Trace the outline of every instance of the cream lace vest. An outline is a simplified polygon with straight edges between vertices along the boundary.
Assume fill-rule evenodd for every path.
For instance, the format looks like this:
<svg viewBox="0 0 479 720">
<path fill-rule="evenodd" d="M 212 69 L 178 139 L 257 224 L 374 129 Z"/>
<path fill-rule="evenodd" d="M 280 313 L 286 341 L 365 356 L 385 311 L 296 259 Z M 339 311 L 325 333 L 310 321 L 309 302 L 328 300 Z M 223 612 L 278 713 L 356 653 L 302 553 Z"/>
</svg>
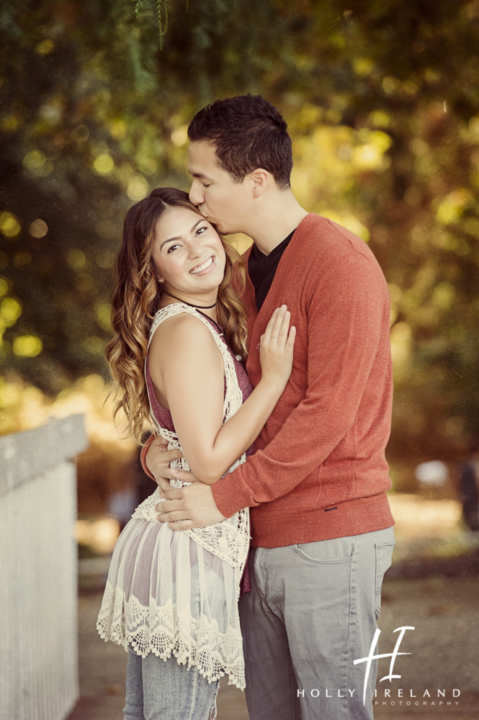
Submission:
<svg viewBox="0 0 479 720">
<path fill-rule="evenodd" d="M 195 541 L 204 548 L 227 562 L 234 567 L 242 569 L 246 561 L 250 538 L 249 510 L 247 507 L 220 523 L 204 528 L 200 528 L 184 531 Z M 223 357 L 226 385 L 223 408 L 224 422 L 233 416 L 242 405 L 243 395 L 239 385 L 232 356 L 220 334 L 216 332 L 209 321 L 192 307 L 176 302 L 159 310 L 156 314 L 150 330 L 149 345 L 156 330 L 163 321 L 170 317 L 183 313 L 194 315 L 210 330 Z M 132 517 L 157 522 L 155 506 L 164 500 L 156 489 L 154 494 L 145 500 L 135 511 Z M 151 423 L 160 435 L 168 441 L 168 449 L 182 448 L 177 434 L 160 426 L 154 415 L 150 398 Z M 183 458 L 172 463 L 170 467 L 185 470 L 190 470 L 187 460 Z M 246 460 L 245 453 L 226 472 L 231 472 Z M 177 480 L 170 480 L 171 487 L 178 488 L 191 484 Z"/>
</svg>

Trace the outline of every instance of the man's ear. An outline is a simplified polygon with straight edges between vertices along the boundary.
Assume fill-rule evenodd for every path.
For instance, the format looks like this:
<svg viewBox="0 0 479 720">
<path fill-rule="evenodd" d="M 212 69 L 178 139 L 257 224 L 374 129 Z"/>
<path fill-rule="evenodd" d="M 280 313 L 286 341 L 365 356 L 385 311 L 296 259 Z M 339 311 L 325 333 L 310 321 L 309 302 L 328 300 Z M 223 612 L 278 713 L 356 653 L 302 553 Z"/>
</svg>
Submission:
<svg viewBox="0 0 479 720">
<path fill-rule="evenodd" d="M 254 198 L 259 198 L 263 193 L 267 187 L 269 183 L 269 172 L 261 168 L 258 168 L 251 173 L 251 177 L 253 185 L 253 194 Z"/>
</svg>

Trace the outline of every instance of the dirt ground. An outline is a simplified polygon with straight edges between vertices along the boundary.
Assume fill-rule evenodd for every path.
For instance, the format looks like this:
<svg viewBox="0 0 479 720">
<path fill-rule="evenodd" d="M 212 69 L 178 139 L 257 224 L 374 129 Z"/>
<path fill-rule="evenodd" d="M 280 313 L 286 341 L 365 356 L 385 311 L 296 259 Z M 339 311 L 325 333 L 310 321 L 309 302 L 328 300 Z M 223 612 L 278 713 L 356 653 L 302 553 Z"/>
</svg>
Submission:
<svg viewBox="0 0 479 720">
<path fill-rule="evenodd" d="M 479 684 L 478 680 L 479 616 L 478 610 L 479 576 L 452 578 L 435 577 L 419 580 L 396 579 L 385 582 L 383 590 L 383 605 L 379 624 L 381 631 L 379 646 L 381 653 L 392 653 L 398 634 L 393 631 L 406 625 L 416 628 L 406 632 L 399 651 L 412 654 L 398 657 L 394 667 L 394 674 L 401 675 L 401 679 L 380 682 L 380 678 L 389 674 L 389 658 L 380 660 L 379 665 L 375 714 L 377 720 L 393 718 L 416 718 L 450 720 L 479 718 Z M 124 679 L 127 655 L 123 649 L 110 643 L 105 643 L 96 635 L 95 622 L 101 599 L 101 593 L 88 593 L 79 597 L 80 681 L 81 699 L 68 720 L 121 720 L 124 697 Z M 218 720 L 249 720 L 243 693 L 223 682 L 218 699 Z M 385 688 L 390 688 L 390 697 L 385 697 Z M 438 698 L 438 690 L 445 695 Z"/>
</svg>

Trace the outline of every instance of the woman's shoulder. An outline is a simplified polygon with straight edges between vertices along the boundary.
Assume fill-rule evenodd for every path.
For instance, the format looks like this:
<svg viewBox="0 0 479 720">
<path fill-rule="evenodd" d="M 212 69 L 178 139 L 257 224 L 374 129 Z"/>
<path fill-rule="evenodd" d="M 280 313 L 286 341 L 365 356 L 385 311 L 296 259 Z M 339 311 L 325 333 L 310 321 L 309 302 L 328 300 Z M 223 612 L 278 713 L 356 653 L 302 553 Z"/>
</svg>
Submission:
<svg viewBox="0 0 479 720">
<path fill-rule="evenodd" d="M 166 350 L 166 354 L 177 357 L 184 352 L 191 352 L 193 349 L 196 353 L 213 348 L 216 344 L 214 335 L 216 332 L 207 320 L 203 320 L 198 314 L 185 311 L 163 319 L 157 326 L 151 339 L 150 350 L 155 356 L 161 349 Z"/>
<path fill-rule="evenodd" d="M 177 310 L 174 314 L 169 315 L 164 312 L 171 306 L 168 306 L 159 310 L 155 315 L 152 326 L 152 331 L 156 334 L 157 330 L 162 330 L 166 334 L 175 336 L 176 335 L 181 336 L 186 334 L 211 335 L 210 323 L 198 313 L 192 312 L 185 308 Z"/>
</svg>

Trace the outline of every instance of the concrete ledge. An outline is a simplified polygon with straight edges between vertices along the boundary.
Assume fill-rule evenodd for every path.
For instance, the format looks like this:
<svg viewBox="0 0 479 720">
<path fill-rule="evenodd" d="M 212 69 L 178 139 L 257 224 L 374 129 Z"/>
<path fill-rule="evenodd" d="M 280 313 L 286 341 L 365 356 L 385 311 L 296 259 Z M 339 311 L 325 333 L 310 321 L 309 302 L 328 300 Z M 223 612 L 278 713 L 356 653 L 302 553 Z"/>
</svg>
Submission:
<svg viewBox="0 0 479 720">
<path fill-rule="evenodd" d="M 72 458 L 88 447 L 88 439 L 85 431 L 83 415 L 77 414 L 64 419 L 54 420 L 41 427 L 15 434 L 0 437 L 0 496 L 40 475 L 68 459 Z"/>
</svg>

